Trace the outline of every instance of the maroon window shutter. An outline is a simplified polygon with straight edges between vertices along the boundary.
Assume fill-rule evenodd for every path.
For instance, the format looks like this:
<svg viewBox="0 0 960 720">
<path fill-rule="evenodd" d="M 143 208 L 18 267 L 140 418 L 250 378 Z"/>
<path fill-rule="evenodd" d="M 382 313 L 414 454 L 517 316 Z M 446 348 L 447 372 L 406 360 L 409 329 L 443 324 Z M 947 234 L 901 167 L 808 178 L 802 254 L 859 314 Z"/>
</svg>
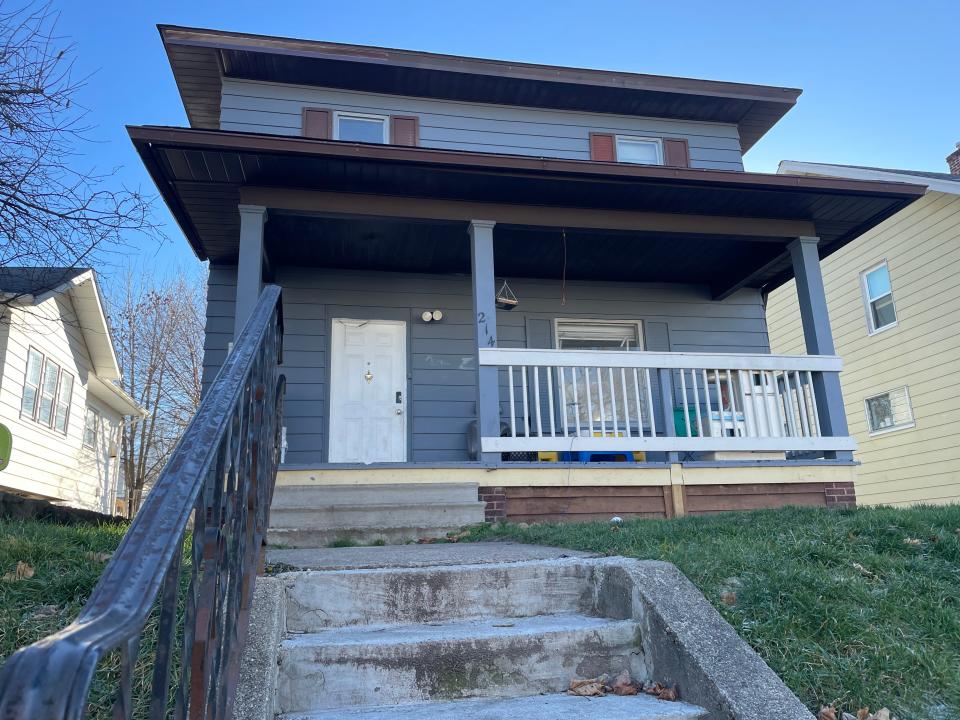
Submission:
<svg viewBox="0 0 960 720">
<path fill-rule="evenodd" d="M 302 135 L 306 137 L 321 139 L 332 139 L 332 113 L 330 109 L 314 108 L 304 108 L 302 120 Z"/>
<path fill-rule="evenodd" d="M 663 138 L 664 162 L 665 166 L 680 167 L 690 167 L 689 146 L 687 139 L 667 138 Z"/>
<path fill-rule="evenodd" d="M 419 118 L 416 116 L 395 116 L 390 116 L 390 132 L 391 144 L 398 145 L 415 146 L 419 145 Z"/>
<path fill-rule="evenodd" d="M 616 157 L 614 135 L 602 133 L 590 133 L 590 158 L 594 161 L 616 161 Z"/>
</svg>

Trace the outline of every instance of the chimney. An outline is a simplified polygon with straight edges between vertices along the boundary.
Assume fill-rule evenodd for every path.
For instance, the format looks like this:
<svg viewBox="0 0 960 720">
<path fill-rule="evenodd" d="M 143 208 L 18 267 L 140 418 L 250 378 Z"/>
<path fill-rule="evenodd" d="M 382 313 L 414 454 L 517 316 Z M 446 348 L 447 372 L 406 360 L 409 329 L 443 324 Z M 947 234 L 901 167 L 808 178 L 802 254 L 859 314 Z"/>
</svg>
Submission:
<svg viewBox="0 0 960 720">
<path fill-rule="evenodd" d="M 950 173 L 953 175 L 960 175 L 960 142 L 956 143 L 956 149 L 951 154 L 946 157 L 946 161 L 948 165 Z"/>
</svg>

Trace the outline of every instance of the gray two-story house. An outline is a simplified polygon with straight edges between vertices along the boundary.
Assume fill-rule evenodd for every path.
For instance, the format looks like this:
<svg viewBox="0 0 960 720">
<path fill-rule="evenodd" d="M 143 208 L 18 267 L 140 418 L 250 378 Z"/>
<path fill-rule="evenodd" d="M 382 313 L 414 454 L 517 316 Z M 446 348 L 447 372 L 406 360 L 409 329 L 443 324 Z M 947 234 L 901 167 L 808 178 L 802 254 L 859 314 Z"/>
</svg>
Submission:
<svg viewBox="0 0 960 720">
<path fill-rule="evenodd" d="M 162 25 L 160 31 L 191 127 L 130 127 L 130 136 L 198 258 L 210 262 L 205 379 L 211 381 L 268 283 L 282 287 L 285 450 L 278 484 L 283 485 L 409 485 L 413 495 L 432 483 L 474 483 L 489 515 L 517 520 L 672 515 L 795 504 L 851 504 L 854 466 L 818 261 L 923 195 L 921 185 L 744 172 L 741 158 L 798 100 L 797 89 L 527 64 Z M 765 316 L 765 294 L 795 277 L 807 355 L 771 356 Z"/>
</svg>

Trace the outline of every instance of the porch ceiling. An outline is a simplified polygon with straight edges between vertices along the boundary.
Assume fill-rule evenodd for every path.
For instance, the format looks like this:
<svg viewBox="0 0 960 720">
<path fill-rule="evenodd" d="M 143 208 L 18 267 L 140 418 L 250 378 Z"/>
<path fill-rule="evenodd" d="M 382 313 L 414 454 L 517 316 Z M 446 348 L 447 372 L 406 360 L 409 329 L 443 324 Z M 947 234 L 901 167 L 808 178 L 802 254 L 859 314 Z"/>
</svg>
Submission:
<svg viewBox="0 0 960 720">
<path fill-rule="evenodd" d="M 352 194 L 352 207 L 362 206 L 361 194 L 408 199 L 411 206 L 430 200 L 442 209 L 428 216 L 436 220 L 464 220 L 455 208 L 466 205 L 488 211 L 479 218 L 504 221 L 497 214 L 542 217 L 547 229 L 499 227 L 501 254 L 515 256 L 516 274 L 542 276 L 557 263 L 558 232 L 550 214 L 562 215 L 567 228 L 580 227 L 568 252 L 568 271 L 586 272 L 637 280 L 659 269 L 658 281 L 681 270 L 686 283 L 710 273 L 715 294 L 721 295 L 741 286 L 773 288 L 793 276 L 785 245 L 792 233 L 783 228 L 807 227 L 821 238 L 821 256 L 829 254 L 924 194 L 921 185 L 602 163 L 351 143 L 196 129 L 131 127 L 130 136 L 165 199 L 200 258 L 225 263 L 236 262 L 239 231 L 238 205 L 244 188 L 257 187 L 300 197 L 300 213 L 320 209 L 308 191 Z M 373 236 L 365 246 L 347 247 L 356 237 L 332 224 L 314 223 L 306 237 L 327 238 L 340 246 L 339 255 L 323 243 L 300 241 L 285 244 L 284 253 L 304 252 L 295 261 L 344 263 L 379 262 Z M 432 254 L 437 265 L 460 271 L 459 243 L 446 239 L 462 233 L 462 222 L 456 232 L 431 230 L 411 243 L 420 249 L 407 262 Z M 622 226 L 643 229 L 624 235 L 610 231 L 611 224 L 598 223 L 606 231 L 589 231 L 601 211 L 618 217 Z M 578 238 L 590 236 L 576 262 L 571 253 L 581 252 Z M 398 269 L 399 255 L 393 250 L 391 269 Z M 610 268 L 594 255 L 613 259 Z M 660 224 L 643 223 L 655 214 Z M 690 233 L 690 220 L 700 226 Z"/>
</svg>

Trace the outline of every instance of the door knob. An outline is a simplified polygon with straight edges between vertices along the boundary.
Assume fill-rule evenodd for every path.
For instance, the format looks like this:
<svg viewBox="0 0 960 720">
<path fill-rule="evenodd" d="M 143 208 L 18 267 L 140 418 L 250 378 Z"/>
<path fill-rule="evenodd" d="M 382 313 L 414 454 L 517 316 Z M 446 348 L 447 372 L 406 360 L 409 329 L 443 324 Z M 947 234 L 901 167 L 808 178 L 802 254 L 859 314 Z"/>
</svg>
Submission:
<svg viewBox="0 0 960 720">
<path fill-rule="evenodd" d="M 364 374 L 364 379 L 369 383 L 373 380 L 373 376 L 372 372 L 368 369 Z"/>
<path fill-rule="evenodd" d="M 396 408 L 395 412 L 397 416 L 398 415 L 401 415 L 403 412 L 402 408 Z"/>
</svg>

